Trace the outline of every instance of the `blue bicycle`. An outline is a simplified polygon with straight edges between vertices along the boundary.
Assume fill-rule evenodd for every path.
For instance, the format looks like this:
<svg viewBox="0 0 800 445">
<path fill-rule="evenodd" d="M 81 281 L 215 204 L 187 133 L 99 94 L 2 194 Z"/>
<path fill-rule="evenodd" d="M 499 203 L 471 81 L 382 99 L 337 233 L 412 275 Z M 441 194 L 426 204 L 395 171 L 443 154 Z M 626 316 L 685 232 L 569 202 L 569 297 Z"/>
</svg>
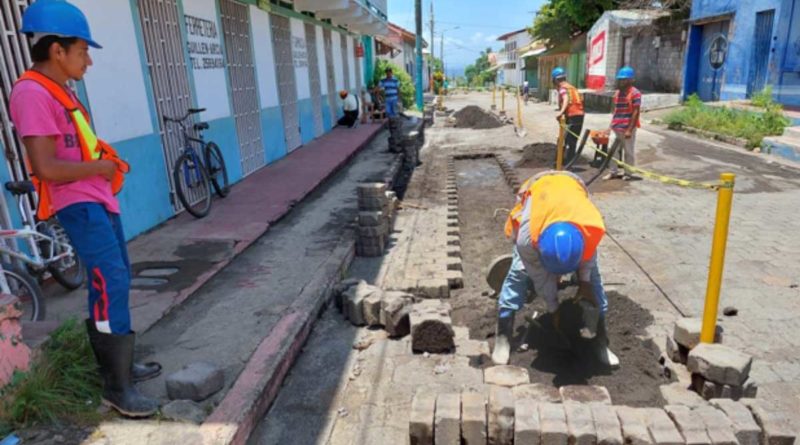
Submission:
<svg viewBox="0 0 800 445">
<path fill-rule="evenodd" d="M 204 217 L 209 213 L 211 205 L 211 186 L 222 199 L 229 194 L 230 188 L 226 166 L 220 148 L 213 142 L 203 140 L 202 131 L 209 129 L 209 124 L 205 122 L 194 123 L 192 127 L 199 137 L 195 137 L 190 134 L 187 121 L 191 116 L 205 111 L 205 109 L 196 109 L 192 108 L 181 118 L 163 117 L 165 123 L 176 123 L 181 129 L 185 146 L 176 160 L 172 171 L 176 195 L 187 211 L 192 215 L 198 218 Z M 194 146 L 199 146 L 202 150 L 202 158 Z"/>
</svg>

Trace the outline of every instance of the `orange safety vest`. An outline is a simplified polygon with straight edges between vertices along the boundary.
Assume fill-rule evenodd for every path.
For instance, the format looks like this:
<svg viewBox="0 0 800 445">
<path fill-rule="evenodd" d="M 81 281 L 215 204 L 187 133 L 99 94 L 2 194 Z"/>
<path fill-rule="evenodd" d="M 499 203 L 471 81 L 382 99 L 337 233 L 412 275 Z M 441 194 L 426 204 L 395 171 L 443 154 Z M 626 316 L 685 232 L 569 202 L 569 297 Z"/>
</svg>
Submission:
<svg viewBox="0 0 800 445">
<path fill-rule="evenodd" d="M 28 70 L 19 78 L 17 82 L 29 80 L 36 82 L 42 86 L 67 110 L 76 129 L 81 149 L 81 158 L 83 162 L 90 162 L 98 160 L 111 160 L 117 164 L 117 171 L 111 182 L 112 191 L 115 195 L 121 191 L 124 183 L 124 175 L 130 171 L 130 165 L 120 158 L 113 147 L 96 136 L 89 123 L 90 115 L 79 101 L 75 101 L 72 96 L 67 93 L 64 88 L 51 79 L 33 70 Z M 37 218 L 42 221 L 49 219 L 56 213 L 53 208 L 48 184 L 31 174 L 31 179 L 36 189 L 38 200 Z"/>
<path fill-rule="evenodd" d="M 567 90 L 569 100 L 569 104 L 566 111 L 566 115 L 569 117 L 573 116 L 584 115 L 585 114 L 584 109 L 583 99 L 579 91 L 573 86 L 567 82 L 565 82 L 561 85 Z"/>
<path fill-rule="evenodd" d="M 580 182 L 568 174 L 556 172 L 539 177 L 533 183 L 529 178 L 520 188 L 517 195 L 517 203 L 510 213 L 505 226 L 505 235 L 510 238 L 518 232 L 520 224 L 524 216 L 523 211 L 528 200 L 532 200 L 528 217 L 531 239 L 535 247 L 541 233 L 551 224 L 557 222 L 571 222 L 581 229 L 585 240 L 583 260 L 588 261 L 594 256 L 596 249 L 605 233 L 605 228 L 602 216 L 589 198 L 588 193 Z"/>
</svg>

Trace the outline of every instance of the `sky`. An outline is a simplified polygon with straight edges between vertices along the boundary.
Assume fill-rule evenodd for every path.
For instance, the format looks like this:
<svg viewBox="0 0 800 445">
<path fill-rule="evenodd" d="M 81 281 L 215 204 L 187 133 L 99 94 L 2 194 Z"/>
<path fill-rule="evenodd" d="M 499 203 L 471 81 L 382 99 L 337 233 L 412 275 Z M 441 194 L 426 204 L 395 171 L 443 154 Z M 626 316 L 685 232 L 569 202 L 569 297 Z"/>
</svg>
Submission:
<svg viewBox="0 0 800 445">
<path fill-rule="evenodd" d="M 430 3 L 434 2 L 434 25 L 436 45 L 434 49 L 435 56 L 439 58 L 440 46 L 440 32 L 444 30 L 444 58 L 447 71 L 451 76 L 454 71 L 460 75 L 466 65 L 474 63 L 480 52 L 488 47 L 499 50 L 501 43 L 496 40 L 499 35 L 530 26 L 536 11 L 546 0 L 422 0 L 423 8 L 423 35 L 426 41 L 430 41 Z M 388 20 L 415 33 L 415 21 L 414 0 L 388 0 Z"/>
</svg>

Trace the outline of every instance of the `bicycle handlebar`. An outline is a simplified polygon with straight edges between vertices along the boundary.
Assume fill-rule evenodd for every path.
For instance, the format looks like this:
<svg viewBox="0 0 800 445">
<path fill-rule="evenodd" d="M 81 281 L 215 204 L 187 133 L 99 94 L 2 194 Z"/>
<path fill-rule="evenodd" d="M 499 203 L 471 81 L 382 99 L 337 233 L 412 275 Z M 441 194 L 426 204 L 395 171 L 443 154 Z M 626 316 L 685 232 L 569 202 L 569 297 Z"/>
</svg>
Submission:
<svg viewBox="0 0 800 445">
<path fill-rule="evenodd" d="M 171 117 L 164 115 L 162 117 L 165 122 L 182 122 L 186 120 L 191 115 L 200 113 L 206 111 L 206 108 L 189 108 L 186 114 L 181 118 Z"/>
</svg>

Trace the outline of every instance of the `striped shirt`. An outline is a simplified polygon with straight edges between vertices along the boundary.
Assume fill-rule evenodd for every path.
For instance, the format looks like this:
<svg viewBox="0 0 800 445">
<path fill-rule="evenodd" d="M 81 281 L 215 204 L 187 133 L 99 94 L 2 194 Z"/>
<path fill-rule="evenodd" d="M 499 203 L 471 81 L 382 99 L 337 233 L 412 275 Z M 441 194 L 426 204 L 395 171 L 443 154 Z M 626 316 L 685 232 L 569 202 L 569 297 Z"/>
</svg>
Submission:
<svg viewBox="0 0 800 445">
<path fill-rule="evenodd" d="M 399 82 L 397 78 L 391 77 L 393 78 L 386 78 L 381 80 L 380 83 L 381 88 L 384 90 L 386 99 L 390 99 L 393 98 L 397 98 L 399 93 Z"/>
<path fill-rule="evenodd" d="M 617 130 L 627 130 L 632 126 L 631 119 L 635 110 L 639 109 L 641 105 L 641 92 L 636 88 L 631 86 L 627 93 L 623 96 L 618 89 L 614 96 L 614 112 L 611 124 L 612 129 Z M 636 122 L 632 124 L 636 127 L 641 126 L 638 117 Z"/>
</svg>

